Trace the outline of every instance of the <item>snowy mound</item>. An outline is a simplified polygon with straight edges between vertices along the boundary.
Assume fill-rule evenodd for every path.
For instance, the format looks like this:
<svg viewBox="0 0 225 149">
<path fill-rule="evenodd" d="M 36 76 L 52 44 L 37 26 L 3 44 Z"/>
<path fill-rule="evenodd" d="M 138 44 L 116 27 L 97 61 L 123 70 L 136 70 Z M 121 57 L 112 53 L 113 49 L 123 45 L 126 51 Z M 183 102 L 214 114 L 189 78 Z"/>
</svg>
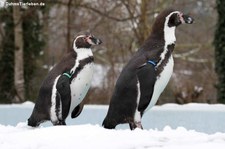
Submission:
<svg viewBox="0 0 225 149">
<path fill-rule="evenodd" d="M 68 126 L 63 126 L 32 128 L 28 127 L 25 123 L 19 123 L 16 127 L 0 125 L 0 148 L 3 149 L 76 149 L 142 149 L 202 149 L 200 148 L 209 149 L 225 149 L 225 133 L 217 133 L 211 135 L 194 131 L 189 131 L 182 127 L 176 129 L 172 129 L 167 125 L 162 131 L 154 130 L 143 130 L 137 129 L 133 131 L 127 130 L 108 130 L 103 128 L 98 125 L 92 125 L 88 124 L 84 125 Z"/>
</svg>

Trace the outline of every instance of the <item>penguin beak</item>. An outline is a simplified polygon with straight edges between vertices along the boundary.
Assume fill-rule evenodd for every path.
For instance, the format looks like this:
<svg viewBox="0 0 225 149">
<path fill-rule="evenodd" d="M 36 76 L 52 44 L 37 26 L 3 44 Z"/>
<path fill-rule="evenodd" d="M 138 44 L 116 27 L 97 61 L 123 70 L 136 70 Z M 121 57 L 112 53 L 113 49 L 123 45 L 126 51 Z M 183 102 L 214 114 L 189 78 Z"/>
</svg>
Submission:
<svg viewBox="0 0 225 149">
<path fill-rule="evenodd" d="M 183 25 L 184 24 L 186 23 L 187 24 L 192 24 L 194 21 L 194 19 L 188 15 L 180 14 L 180 19 Z"/>
<path fill-rule="evenodd" d="M 191 17 L 187 15 L 183 15 L 183 18 L 186 24 L 192 24 L 194 21 L 195 20 Z"/>
<path fill-rule="evenodd" d="M 103 42 L 98 38 L 97 38 L 92 35 L 91 35 L 87 37 L 87 42 L 92 45 L 99 45 Z"/>
</svg>

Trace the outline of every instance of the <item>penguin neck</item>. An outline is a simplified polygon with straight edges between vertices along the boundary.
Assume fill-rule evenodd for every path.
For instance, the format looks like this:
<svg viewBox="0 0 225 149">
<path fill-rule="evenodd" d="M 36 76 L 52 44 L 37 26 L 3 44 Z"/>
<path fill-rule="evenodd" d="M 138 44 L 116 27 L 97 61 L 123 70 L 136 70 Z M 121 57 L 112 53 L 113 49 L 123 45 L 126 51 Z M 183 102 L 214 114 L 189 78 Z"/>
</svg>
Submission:
<svg viewBox="0 0 225 149">
<path fill-rule="evenodd" d="M 164 23 L 157 22 L 153 25 L 153 29 L 151 34 L 145 45 L 146 49 L 150 49 L 146 46 L 149 45 L 151 45 L 152 49 L 148 52 L 151 52 L 151 57 L 150 59 L 155 61 L 158 64 L 156 65 L 158 72 L 156 73 L 160 74 L 163 69 L 172 55 L 173 50 L 175 45 L 176 38 L 175 35 L 175 31 L 176 27 L 175 26 L 169 27 L 168 25 L 169 17 L 166 17 L 164 21 Z M 154 49 L 155 49 L 155 51 L 151 50 Z"/>
<path fill-rule="evenodd" d="M 166 47 L 168 45 L 174 44 L 176 40 L 175 33 L 176 26 L 175 28 L 175 26 L 171 27 L 170 27 L 166 24 L 168 24 L 167 21 L 168 23 L 167 17 L 164 25 L 164 39 Z"/>
<path fill-rule="evenodd" d="M 89 56 L 93 56 L 93 54 L 91 48 L 77 48 L 75 45 L 74 48 L 73 48 L 78 57 L 84 57 L 84 58 Z"/>
<path fill-rule="evenodd" d="M 164 35 L 165 45 L 169 45 L 174 44 L 176 40 L 175 33 L 175 27 L 165 27 L 164 30 Z"/>
<path fill-rule="evenodd" d="M 169 59 L 171 59 L 173 50 L 174 50 L 175 42 L 176 41 L 175 32 L 176 27 L 175 26 L 171 27 L 168 26 L 168 22 L 169 18 L 167 16 L 164 24 L 163 34 L 164 32 L 164 47 L 162 53 L 160 54 L 160 58 L 158 63 L 156 67 L 157 67 L 157 74 L 160 74 L 163 70 L 165 66 L 166 66 L 168 62 L 169 64 Z M 173 60 L 170 61 L 172 68 L 173 66 Z"/>
<path fill-rule="evenodd" d="M 175 31 L 176 27 L 170 27 L 166 25 L 162 24 L 160 28 L 160 24 L 158 27 L 159 30 L 153 30 L 150 36 L 149 37 L 142 46 L 141 49 L 146 51 L 151 52 L 151 57 L 148 59 L 151 59 L 155 61 L 156 62 L 158 62 L 164 58 L 163 54 L 164 55 L 168 52 L 172 54 L 173 48 L 170 48 L 168 50 L 168 46 L 171 47 L 171 45 L 173 45 L 172 47 L 174 47 L 176 39 L 175 35 Z M 153 28 L 156 29 L 156 28 L 157 27 Z"/>
<path fill-rule="evenodd" d="M 152 40 L 153 39 L 158 41 L 159 42 L 164 42 L 165 46 L 166 45 L 174 44 L 176 40 L 175 33 L 176 26 L 168 26 L 169 19 L 170 17 L 173 13 L 163 19 L 162 18 L 158 18 L 155 22 L 152 27 L 152 31 L 150 37 L 148 37 Z"/>
</svg>

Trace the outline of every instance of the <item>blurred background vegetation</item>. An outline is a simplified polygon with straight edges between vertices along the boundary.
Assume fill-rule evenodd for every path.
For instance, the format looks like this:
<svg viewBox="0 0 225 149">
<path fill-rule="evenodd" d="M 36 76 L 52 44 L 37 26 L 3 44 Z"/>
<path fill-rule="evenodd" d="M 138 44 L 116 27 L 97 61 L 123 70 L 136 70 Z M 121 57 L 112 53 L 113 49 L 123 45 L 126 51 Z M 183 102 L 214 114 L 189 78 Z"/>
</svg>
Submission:
<svg viewBox="0 0 225 149">
<path fill-rule="evenodd" d="M 182 104 L 191 102 L 210 103 L 225 102 L 221 98 L 225 100 L 224 96 L 216 96 L 225 94 L 225 87 L 220 85 L 225 83 L 224 70 L 219 68 L 224 67 L 224 45 L 219 44 L 225 40 L 224 37 L 219 38 L 225 26 L 223 18 L 222 23 L 218 23 L 218 16 L 222 18 L 225 11 L 220 15 L 217 5 L 219 5 L 221 9 L 225 9 L 225 5 L 223 0 L 137 0 L 34 0 L 30 1 L 33 2 L 43 2 L 45 6 L 4 7 L 0 8 L 0 103 L 8 103 L 23 102 L 27 100 L 35 101 L 40 85 L 51 67 L 55 65 L 62 57 L 67 50 L 72 47 L 73 37 L 80 31 L 88 30 L 101 39 L 104 43 L 100 46 L 93 47 L 93 51 L 96 65 L 92 86 L 87 95 L 84 102 L 88 104 L 108 104 L 117 78 L 122 68 L 138 48 L 148 36 L 151 31 L 151 27 L 157 14 L 168 7 L 172 7 L 185 13 L 189 14 L 195 18 L 195 23 L 191 25 L 183 25 L 177 28 L 176 33 L 177 40 L 174 53 L 175 63 L 174 72 L 169 84 L 158 101 L 158 105 L 169 102 Z M 215 31 L 220 41 L 214 40 Z M 23 2 L 31 2 L 28 0 L 25 0 Z M 224 27 L 219 29 L 219 25 Z"/>
</svg>

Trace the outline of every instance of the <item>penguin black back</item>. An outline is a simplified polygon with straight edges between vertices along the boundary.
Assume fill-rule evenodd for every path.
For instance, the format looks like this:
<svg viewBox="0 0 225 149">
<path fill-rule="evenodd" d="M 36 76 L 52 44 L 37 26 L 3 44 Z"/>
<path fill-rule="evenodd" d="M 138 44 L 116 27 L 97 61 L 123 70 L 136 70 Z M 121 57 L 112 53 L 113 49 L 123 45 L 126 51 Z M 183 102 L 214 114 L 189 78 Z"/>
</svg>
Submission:
<svg viewBox="0 0 225 149">
<path fill-rule="evenodd" d="M 56 65 L 53 68 L 47 75 L 42 84 L 39 91 L 38 97 L 35 104 L 33 111 L 28 121 L 28 125 L 35 127 L 41 123 L 50 119 L 53 125 L 66 125 L 65 120 L 69 113 L 72 112 L 72 118 L 77 117 L 80 113 L 82 109 L 82 105 L 80 104 L 85 96 L 89 88 L 92 77 L 93 69 L 93 55 L 91 49 L 90 49 L 92 45 L 97 45 L 101 44 L 101 40 L 95 37 L 89 33 L 82 33 L 77 35 L 73 43 L 73 49 L 68 51 L 63 57 L 61 61 Z"/>
<path fill-rule="evenodd" d="M 102 125 L 106 128 L 110 129 L 114 128 L 119 124 L 125 123 L 129 123 L 130 129 L 134 129 L 137 127 L 142 128 L 141 118 L 146 111 L 154 105 L 167 84 L 172 74 L 173 68 L 173 59 L 172 54 L 175 44 L 175 28 L 181 24 L 185 23 L 190 24 L 194 21 L 192 18 L 178 11 L 171 9 L 167 9 L 158 15 L 153 25 L 151 34 L 144 43 L 134 55 L 123 69 L 117 81 L 111 98 L 109 107 L 108 112 L 104 120 Z"/>
</svg>

